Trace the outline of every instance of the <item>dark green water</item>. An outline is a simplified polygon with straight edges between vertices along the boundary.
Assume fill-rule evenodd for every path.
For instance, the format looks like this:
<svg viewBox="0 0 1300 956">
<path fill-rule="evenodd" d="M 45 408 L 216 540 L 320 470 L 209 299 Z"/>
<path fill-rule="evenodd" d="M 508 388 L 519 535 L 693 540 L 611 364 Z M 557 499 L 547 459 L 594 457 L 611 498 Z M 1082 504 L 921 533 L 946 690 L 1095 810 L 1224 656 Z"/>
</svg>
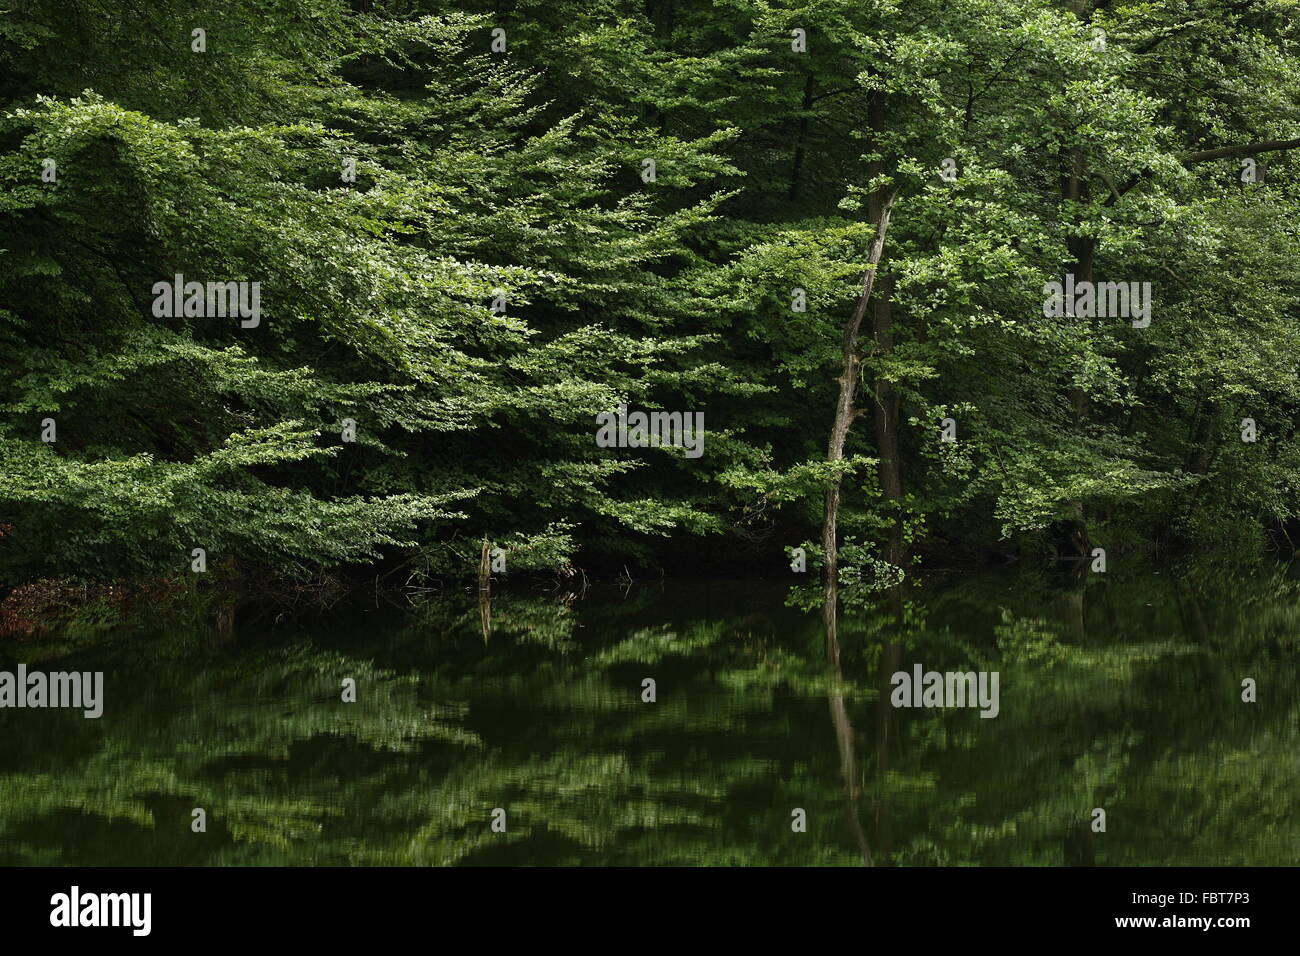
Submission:
<svg viewBox="0 0 1300 956">
<path fill-rule="evenodd" d="M 861 865 L 866 852 L 877 865 L 1231 865 L 1300 863 L 1300 712 L 1296 662 L 1300 639 L 1300 587 L 1284 569 L 1092 576 L 1072 584 L 1034 572 L 939 576 L 841 616 L 839 672 L 830 664 L 817 612 L 797 611 L 781 583 L 712 581 L 595 589 L 571 601 L 543 593 L 498 595 L 486 640 L 478 607 L 466 598 L 435 599 L 414 607 L 354 607 L 276 628 L 237 625 L 233 634 L 124 621 L 97 635 L 0 644 L 0 669 L 103 670 L 105 713 L 96 721 L 67 710 L 0 709 L 0 864 L 156 865 L 381 864 Z M 1000 714 L 987 720 L 972 708 L 896 709 L 889 704 L 889 675 L 919 662 L 928 670 L 998 671 Z M 1241 701 L 1243 678 L 1257 681 L 1257 703 Z M 192 809 L 206 810 L 207 832 L 191 832 Z M 345 677 L 357 682 L 357 702 L 340 700 Z M 656 681 L 656 702 L 642 701 L 643 679 Z M 1106 810 L 1105 833 L 1091 828 L 1095 807 Z M 796 808 L 806 815 L 806 833 L 791 830 Z M 505 833 L 491 828 L 495 808 L 504 810 Z"/>
</svg>

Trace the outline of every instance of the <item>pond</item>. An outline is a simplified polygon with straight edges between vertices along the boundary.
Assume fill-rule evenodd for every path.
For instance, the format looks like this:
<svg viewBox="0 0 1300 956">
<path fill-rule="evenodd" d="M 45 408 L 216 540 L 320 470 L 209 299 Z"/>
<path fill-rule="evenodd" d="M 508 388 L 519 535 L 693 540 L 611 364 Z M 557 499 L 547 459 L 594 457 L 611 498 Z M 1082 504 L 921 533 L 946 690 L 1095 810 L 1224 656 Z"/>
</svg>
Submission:
<svg viewBox="0 0 1300 956">
<path fill-rule="evenodd" d="M 1077 574 L 1013 567 L 996 572 L 930 574 L 841 611 L 837 654 L 828 651 L 814 595 L 781 581 L 691 580 L 596 586 L 581 594 L 522 589 L 495 594 L 488 617 L 467 593 L 418 597 L 368 594 L 322 615 L 278 623 L 239 616 L 232 630 L 127 619 L 97 633 L 8 640 L 0 648 L 0 670 L 103 672 L 102 717 L 69 708 L 0 708 L 0 864 L 57 865 L 1034 865 L 1294 865 L 1300 861 L 1300 710 L 1296 696 L 1300 585 L 1285 567 Z M 936 697 L 941 706 L 895 706 L 900 677 L 927 673 L 997 675 L 997 709 Z"/>
</svg>

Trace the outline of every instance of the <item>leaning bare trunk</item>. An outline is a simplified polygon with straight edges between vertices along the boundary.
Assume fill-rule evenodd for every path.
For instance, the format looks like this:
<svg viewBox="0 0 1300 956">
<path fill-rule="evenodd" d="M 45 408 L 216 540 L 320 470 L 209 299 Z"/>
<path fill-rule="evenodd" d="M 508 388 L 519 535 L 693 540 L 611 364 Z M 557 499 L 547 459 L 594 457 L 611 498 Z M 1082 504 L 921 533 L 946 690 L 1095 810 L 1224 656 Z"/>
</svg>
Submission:
<svg viewBox="0 0 1300 956">
<path fill-rule="evenodd" d="M 881 258 L 896 193 L 891 195 L 882 207 L 862 284 L 862 292 L 853 313 L 844 328 L 842 369 L 839 378 L 839 393 L 827 453 L 827 461 L 834 465 L 842 460 L 848 434 L 857 412 L 855 405 L 861 359 L 858 346 L 861 327 L 871 302 L 877 267 Z M 823 611 L 828 641 L 835 639 L 838 567 L 837 525 L 841 491 L 841 479 L 838 474 L 830 479 L 826 494 L 822 541 L 825 564 L 824 602 Z"/>
</svg>

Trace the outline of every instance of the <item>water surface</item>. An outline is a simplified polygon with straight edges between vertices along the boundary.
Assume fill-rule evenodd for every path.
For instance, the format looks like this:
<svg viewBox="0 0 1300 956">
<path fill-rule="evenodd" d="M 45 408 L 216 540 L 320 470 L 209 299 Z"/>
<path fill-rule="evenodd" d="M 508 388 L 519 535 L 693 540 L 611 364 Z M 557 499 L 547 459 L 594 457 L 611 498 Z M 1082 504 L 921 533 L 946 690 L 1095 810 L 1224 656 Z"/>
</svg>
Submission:
<svg viewBox="0 0 1300 956">
<path fill-rule="evenodd" d="M 597 588 L 580 595 L 535 591 L 495 596 L 487 632 L 478 604 L 457 593 L 413 602 L 367 599 L 276 626 L 237 618 L 234 630 L 129 619 L 98 631 L 0 643 L 0 669 L 103 670 L 104 716 L 90 721 L 76 711 L 0 709 L 0 864 L 161 865 L 587 864 L 652 865 L 1293 865 L 1300 861 L 1300 729 L 1296 661 L 1300 588 L 1284 568 L 1240 571 L 1065 577 L 1040 571 L 938 575 L 842 612 L 836 670 L 816 610 L 801 611 L 788 583 L 765 581 L 698 581 Z M 894 708 L 889 677 L 918 663 L 927 670 L 999 672 L 999 715 L 984 720 L 974 708 Z M 207 832 L 192 832 L 193 808 L 206 810 Z M 340 700 L 346 678 L 357 681 L 356 703 Z M 1257 702 L 1242 702 L 1245 678 L 1257 681 Z M 1093 830 L 1094 810 L 1105 809 L 1106 831 Z M 655 681 L 655 701 L 643 701 L 645 679 Z M 491 827 L 496 809 L 504 810 L 504 833 Z"/>
</svg>

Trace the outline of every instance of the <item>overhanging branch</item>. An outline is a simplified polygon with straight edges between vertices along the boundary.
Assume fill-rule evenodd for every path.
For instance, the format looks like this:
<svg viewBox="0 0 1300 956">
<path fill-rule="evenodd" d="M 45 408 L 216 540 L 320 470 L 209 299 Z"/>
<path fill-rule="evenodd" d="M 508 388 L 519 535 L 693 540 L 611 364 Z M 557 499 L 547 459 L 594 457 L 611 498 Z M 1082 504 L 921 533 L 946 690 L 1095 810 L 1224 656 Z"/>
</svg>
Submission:
<svg viewBox="0 0 1300 956">
<path fill-rule="evenodd" d="M 1251 156 L 1261 153 L 1287 150 L 1300 147 L 1300 138 L 1295 139 L 1262 141 L 1257 142 L 1182 153 L 1177 156 L 1178 161 L 1185 166 L 1226 158 Z M 1151 174 L 1151 169 L 1146 169 L 1129 177 L 1127 181 L 1117 189 L 1112 188 L 1112 193 L 1102 205 L 1111 206 Z"/>
</svg>

